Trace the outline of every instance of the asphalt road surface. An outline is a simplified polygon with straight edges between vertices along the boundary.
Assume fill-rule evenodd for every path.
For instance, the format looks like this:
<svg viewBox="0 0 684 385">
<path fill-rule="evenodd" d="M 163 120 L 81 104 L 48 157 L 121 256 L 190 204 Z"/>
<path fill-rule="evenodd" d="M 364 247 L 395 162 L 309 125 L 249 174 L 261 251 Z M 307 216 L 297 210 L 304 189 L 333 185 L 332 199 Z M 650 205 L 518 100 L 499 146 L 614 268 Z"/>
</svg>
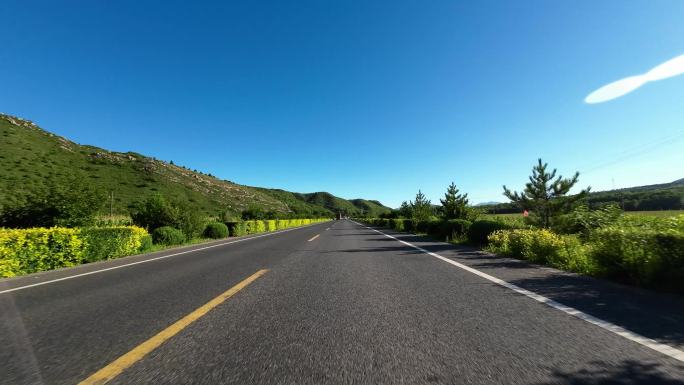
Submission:
<svg viewBox="0 0 684 385">
<path fill-rule="evenodd" d="M 684 384 L 684 299 L 577 276 L 389 230 L 376 231 L 346 219 L 235 241 L 229 240 L 0 281 L 0 384 L 11 384 L 275 384 Z"/>
</svg>

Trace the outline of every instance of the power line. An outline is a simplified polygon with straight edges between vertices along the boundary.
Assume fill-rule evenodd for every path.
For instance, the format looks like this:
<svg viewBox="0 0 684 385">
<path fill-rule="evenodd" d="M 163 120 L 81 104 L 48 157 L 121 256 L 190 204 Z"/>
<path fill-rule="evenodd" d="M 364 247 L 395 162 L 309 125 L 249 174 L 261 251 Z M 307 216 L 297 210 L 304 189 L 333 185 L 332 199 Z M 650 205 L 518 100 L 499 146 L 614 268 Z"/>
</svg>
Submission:
<svg viewBox="0 0 684 385">
<path fill-rule="evenodd" d="M 674 144 L 684 138 L 684 131 L 680 131 L 680 132 L 645 143 L 639 145 L 629 149 L 624 150 L 613 155 L 612 159 L 602 161 L 598 163 L 594 163 L 592 167 L 588 166 L 580 168 L 582 174 L 586 174 L 606 167 L 641 155 L 655 150 L 664 145 Z"/>
</svg>

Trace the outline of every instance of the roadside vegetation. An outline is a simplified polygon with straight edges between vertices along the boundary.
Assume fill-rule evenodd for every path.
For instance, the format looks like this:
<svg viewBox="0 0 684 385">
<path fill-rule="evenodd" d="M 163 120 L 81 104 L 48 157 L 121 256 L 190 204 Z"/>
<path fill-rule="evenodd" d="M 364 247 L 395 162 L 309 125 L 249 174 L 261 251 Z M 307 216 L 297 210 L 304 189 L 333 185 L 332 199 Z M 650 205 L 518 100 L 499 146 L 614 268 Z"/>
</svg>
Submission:
<svg viewBox="0 0 684 385">
<path fill-rule="evenodd" d="M 173 246 L 198 243 L 203 241 L 285 229 L 330 220 L 326 218 L 262 219 L 266 214 L 255 208 L 244 210 L 238 218 L 222 216 L 207 217 L 191 206 L 188 202 L 155 194 L 135 204 L 129 215 L 102 216 L 103 205 L 102 192 L 74 178 L 68 186 L 52 186 L 44 194 L 33 196 L 23 204 L 16 204 L 0 210 L 0 277 L 7 277 L 49 270 L 158 250 Z"/>
<path fill-rule="evenodd" d="M 570 196 L 569 191 L 580 181 L 578 172 L 568 179 L 558 175 L 540 160 L 534 167 L 529 181 L 519 193 L 504 187 L 503 192 L 517 210 L 516 214 L 488 214 L 489 209 L 470 206 L 466 194 L 461 193 L 452 182 L 439 205 L 434 205 L 419 191 L 413 201 L 402 203 L 401 208 L 379 218 L 360 218 L 371 224 L 429 236 L 449 242 L 474 245 L 495 253 L 578 273 L 614 280 L 620 282 L 659 290 L 684 294 L 684 214 L 677 211 L 638 215 L 632 212 L 625 212 L 615 201 L 600 205 L 589 205 L 589 188 Z"/>
</svg>

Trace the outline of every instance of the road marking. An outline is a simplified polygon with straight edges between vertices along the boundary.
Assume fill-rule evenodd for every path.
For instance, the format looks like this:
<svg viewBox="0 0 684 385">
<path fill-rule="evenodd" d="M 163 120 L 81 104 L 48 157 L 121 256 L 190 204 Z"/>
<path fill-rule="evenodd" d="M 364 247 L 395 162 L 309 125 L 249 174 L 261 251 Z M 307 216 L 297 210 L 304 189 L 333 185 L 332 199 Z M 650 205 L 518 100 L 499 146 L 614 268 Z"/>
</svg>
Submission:
<svg viewBox="0 0 684 385">
<path fill-rule="evenodd" d="M 110 381 L 160 346 L 166 341 L 231 297 L 263 275 L 269 270 L 263 268 L 252 275 L 200 307 L 133 349 L 79 383 L 79 385 L 87 385 L 104 384 Z"/>
<path fill-rule="evenodd" d="M 485 273 L 407 242 L 390 235 L 383 232 L 356 222 L 352 221 L 357 224 L 364 227 L 384 235 L 406 245 L 414 248 L 431 256 L 479 276 L 492 282 L 526 296 L 546 305 L 587 322 L 632 341 L 680 361 L 684 363 L 684 352 L 671 346 L 638 334 L 609 322 L 590 315 L 579 310 L 562 304 L 553 300 L 520 287 Z"/>
<path fill-rule="evenodd" d="M 17 291 L 29 288 L 48 284 L 85 276 L 136 265 L 164 259 L 180 255 L 199 251 L 222 246 L 259 238 L 264 237 L 317 225 L 318 224 L 312 224 L 303 226 L 271 232 L 264 234 L 251 237 L 226 242 L 203 247 L 148 259 L 93 271 L 77 274 L 70 276 L 55 279 L 36 283 L 17 287 L 0 291 L 0 294 L 3 294 Z M 0 287 L 3 283 L 0 279 Z"/>
<path fill-rule="evenodd" d="M 308 240 L 308 242 L 310 242 L 316 239 L 321 235 L 319 234 L 315 235 L 315 236 Z"/>
<path fill-rule="evenodd" d="M 330 230 L 330 227 L 329 227 L 325 229 L 326 231 Z"/>
</svg>

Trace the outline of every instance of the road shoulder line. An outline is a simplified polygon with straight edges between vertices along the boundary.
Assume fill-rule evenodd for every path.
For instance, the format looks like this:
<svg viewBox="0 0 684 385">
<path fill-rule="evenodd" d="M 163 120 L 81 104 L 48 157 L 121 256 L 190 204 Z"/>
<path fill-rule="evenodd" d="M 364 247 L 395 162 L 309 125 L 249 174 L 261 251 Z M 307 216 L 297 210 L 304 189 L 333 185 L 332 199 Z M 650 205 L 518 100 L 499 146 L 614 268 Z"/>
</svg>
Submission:
<svg viewBox="0 0 684 385">
<path fill-rule="evenodd" d="M 553 300 L 500 279 L 470 267 L 448 258 L 442 256 L 378 230 L 364 225 L 354 221 L 352 222 L 390 238 L 457 267 L 504 287 L 572 316 L 590 323 L 610 332 L 666 355 L 684 363 L 684 352 L 669 345 L 654 340 L 638 334 L 609 322 L 590 315 L 579 310 L 562 304 Z"/>
<path fill-rule="evenodd" d="M 67 276 L 25 285 L 15 287 L 10 289 L 0 290 L 0 295 L 30 288 L 49 284 L 85 276 L 137 265 L 160 260 L 176 256 L 232 244 L 254 239 L 265 237 L 291 231 L 308 228 L 320 224 L 320 223 L 315 224 L 291 228 L 262 234 L 253 236 L 210 245 L 160 256 L 128 263 L 105 268 Z M 75 267 L 86 266 L 89 264 L 84 264 Z M 109 261 L 115 261 L 121 259 L 113 259 Z M 0 288 L 3 283 L 0 279 Z"/>
</svg>

